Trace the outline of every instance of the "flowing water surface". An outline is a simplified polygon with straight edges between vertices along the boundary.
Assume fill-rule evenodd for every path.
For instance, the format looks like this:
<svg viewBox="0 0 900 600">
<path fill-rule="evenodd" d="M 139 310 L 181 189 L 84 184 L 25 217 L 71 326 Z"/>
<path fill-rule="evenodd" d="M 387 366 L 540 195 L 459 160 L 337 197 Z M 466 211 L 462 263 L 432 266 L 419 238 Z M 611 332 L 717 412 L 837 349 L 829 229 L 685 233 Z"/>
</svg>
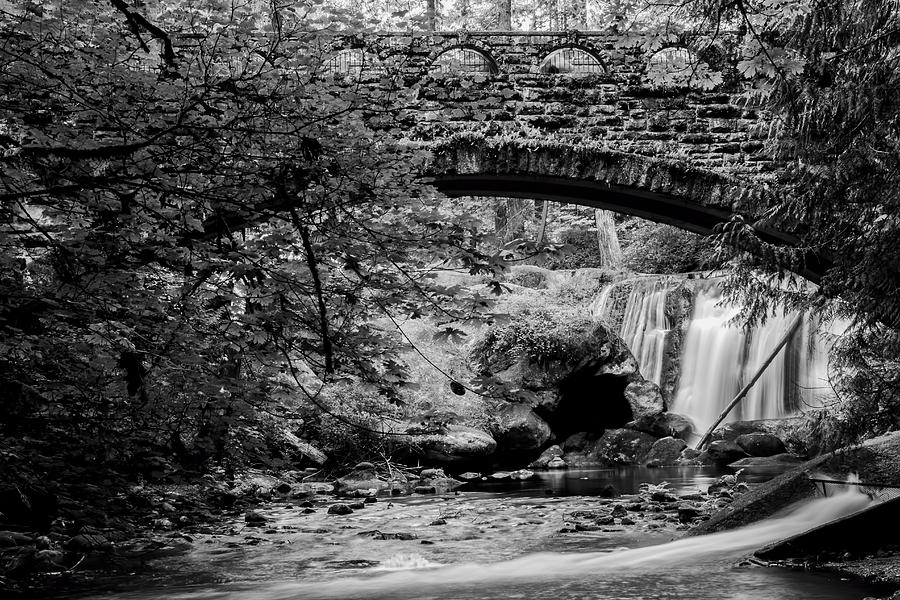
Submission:
<svg viewBox="0 0 900 600">
<path fill-rule="evenodd" d="M 115 600 L 207 600 L 384 599 L 495 600 L 506 598 L 561 600 L 592 599 L 679 599 L 780 600 L 809 599 L 846 600 L 878 594 L 879 589 L 825 575 L 753 566 L 741 560 L 761 546 L 864 508 L 871 499 L 853 489 L 839 496 L 818 499 L 793 508 L 778 517 L 734 531 L 671 540 L 682 532 L 614 528 L 583 534 L 559 534 L 559 527 L 567 511 L 599 506 L 603 500 L 586 496 L 554 496 L 552 475 L 542 485 L 497 491 L 464 491 L 458 494 L 381 501 L 344 518 L 320 513 L 300 518 L 294 508 L 271 509 L 271 529 L 248 535 L 245 530 L 197 539 L 188 553 L 158 562 L 152 570 L 128 579 L 112 591 L 76 597 Z M 696 479 L 668 470 L 677 490 L 706 485 L 715 475 L 697 471 Z M 572 472 L 569 483 L 609 481 L 617 472 Z M 408 539 L 398 539 L 397 532 L 417 533 Z M 623 470 L 617 478 L 621 487 L 627 485 Z M 373 539 L 372 531 L 388 534 Z M 557 487 L 566 483 L 557 477 Z"/>
</svg>

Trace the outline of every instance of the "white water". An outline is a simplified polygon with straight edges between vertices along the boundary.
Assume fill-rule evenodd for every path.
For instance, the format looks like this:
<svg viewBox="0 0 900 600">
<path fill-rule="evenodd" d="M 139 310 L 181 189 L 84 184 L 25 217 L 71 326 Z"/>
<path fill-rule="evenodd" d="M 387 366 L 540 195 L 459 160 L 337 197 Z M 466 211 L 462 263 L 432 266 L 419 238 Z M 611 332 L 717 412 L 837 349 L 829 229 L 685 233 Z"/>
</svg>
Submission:
<svg viewBox="0 0 900 600">
<path fill-rule="evenodd" d="M 717 281 L 699 283 L 681 349 L 678 381 L 670 409 L 693 418 L 696 432 L 704 431 L 763 363 L 794 321 L 796 314 L 773 314 L 764 324 L 747 331 L 732 322 L 740 313 L 741 307 L 723 304 L 721 289 Z M 803 314 L 800 328 L 786 348 L 779 353 L 743 401 L 725 421 L 770 419 L 787 416 L 805 407 L 821 406 L 823 397 L 831 394 L 827 379 L 827 342 L 814 318 Z M 666 340 L 673 327 L 665 313 L 667 295 L 678 286 L 678 281 L 663 278 L 636 281 L 632 287 L 624 312 L 620 334 L 637 359 L 642 376 L 658 384 L 662 383 Z M 595 318 L 607 318 L 611 286 L 607 286 L 590 309 Z"/>
<path fill-rule="evenodd" d="M 666 338 L 672 326 L 666 316 L 666 299 L 674 284 L 668 280 L 654 278 L 647 281 L 638 281 L 633 286 L 627 302 L 620 335 L 637 359 L 642 376 L 646 379 L 661 384 L 663 363 Z"/>
<path fill-rule="evenodd" d="M 670 574 L 679 567 L 704 568 L 711 571 L 734 561 L 756 549 L 858 511 L 870 504 L 871 500 L 851 485 L 849 490 L 839 495 L 818 499 L 793 508 L 784 515 L 736 530 L 695 537 L 690 537 L 655 546 L 601 553 L 538 553 L 507 561 L 488 564 L 464 564 L 432 568 L 419 568 L 424 564 L 413 555 L 407 558 L 408 569 L 374 576 L 346 578 L 310 583 L 288 583 L 258 586 L 253 589 L 222 591 L 175 593 L 167 597 L 195 600 L 226 597 L 233 600 L 288 600 L 311 599 L 392 598 L 399 594 L 427 592 L 428 597 L 454 598 L 453 590 L 458 588 L 477 589 L 482 593 L 496 590 L 494 597 L 503 597 L 504 585 L 557 582 L 561 585 L 566 580 L 587 578 L 604 584 L 636 575 L 650 580 L 658 574 Z"/>
</svg>

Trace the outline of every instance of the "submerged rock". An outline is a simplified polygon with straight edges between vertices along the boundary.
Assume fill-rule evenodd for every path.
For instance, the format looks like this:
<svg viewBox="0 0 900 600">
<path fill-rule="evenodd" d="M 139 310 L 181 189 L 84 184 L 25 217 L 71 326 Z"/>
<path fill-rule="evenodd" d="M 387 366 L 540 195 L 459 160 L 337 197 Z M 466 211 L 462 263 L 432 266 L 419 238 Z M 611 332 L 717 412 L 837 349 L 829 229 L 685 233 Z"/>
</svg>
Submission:
<svg viewBox="0 0 900 600">
<path fill-rule="evenodd" d="M 339 515 L 345 515 L 350 514 L 354 512 L 352 508 L 347 504 L 338 503 L 333 505 L 328 508 L 328 514 Z"/>
</svg>

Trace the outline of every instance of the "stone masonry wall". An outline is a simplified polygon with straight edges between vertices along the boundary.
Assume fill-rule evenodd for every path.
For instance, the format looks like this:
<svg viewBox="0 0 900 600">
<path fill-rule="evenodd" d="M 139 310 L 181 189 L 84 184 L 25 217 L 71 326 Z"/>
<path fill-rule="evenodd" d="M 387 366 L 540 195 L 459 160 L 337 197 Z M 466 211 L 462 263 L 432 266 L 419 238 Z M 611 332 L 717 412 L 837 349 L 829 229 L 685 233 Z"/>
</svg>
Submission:
<svg viewBox="0 0 900 600">
<path fill-rule="evenodd" d="M 461 131 L 485 135 L 536 138 L 560 137 L 577 141 L 607 144 L 611 150 L 688 162 L 695 167 L 756 176 L 774 171 L 776 166 L 761 152 L 769 124 L 758 108 L 746 105 L 746 84 L 736 72 L 735 61 L 725 46 L 705 50 L 698 58 L 722 75 L 722 83 L 712 89 L 686 88 L 676 89 L 654 86 L 647 73 L 655 52 L 632 39 L 626 47 L 621 37 L 606 33 L 558 33 L 460 32 L 427 34 L 379 34 L 327 38 L 327 50 L 335 53 L 358 48 L 388 73 L 398 73 L 407 88 L 416 88 L 421 104 L 404 118 L 410 139 L 435 142 Z M 590 74 L 554 74 L 541 72 L 541 62 L 556 49 L 575 46 L 598 58 L 604 71 Z M 463 47 L 480 52 L 496 70 L 492 73 L 452 72 L 436 74 L 431 66 L 445 51 Z"/>
</svg>

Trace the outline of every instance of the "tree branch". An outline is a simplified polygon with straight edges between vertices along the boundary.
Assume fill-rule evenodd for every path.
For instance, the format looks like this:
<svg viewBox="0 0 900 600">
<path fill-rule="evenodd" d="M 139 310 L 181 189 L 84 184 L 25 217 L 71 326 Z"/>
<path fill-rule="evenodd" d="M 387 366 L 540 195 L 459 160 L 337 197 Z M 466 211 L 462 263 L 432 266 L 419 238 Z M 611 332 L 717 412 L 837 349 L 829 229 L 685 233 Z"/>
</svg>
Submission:
<svg viewBox="0 0 900 600">
<path fill-rule="evenodd" d="M 163 45 L 163 58 L 166 65 L 172 68 L 176 67 L 176 59 L 175 54 L 171 40 L 168 34 L 148 20 L 142 15 L 129 9 L 128 6 L 124 0 L 111 0 L 111 4 L 119 11 L 123 13 L 141 45 L 147 52 L 149 49 L 140 37 L 139 30 L 141 28 L 148 32 L 152 36 L 160 41 Z"/>
</svg>

